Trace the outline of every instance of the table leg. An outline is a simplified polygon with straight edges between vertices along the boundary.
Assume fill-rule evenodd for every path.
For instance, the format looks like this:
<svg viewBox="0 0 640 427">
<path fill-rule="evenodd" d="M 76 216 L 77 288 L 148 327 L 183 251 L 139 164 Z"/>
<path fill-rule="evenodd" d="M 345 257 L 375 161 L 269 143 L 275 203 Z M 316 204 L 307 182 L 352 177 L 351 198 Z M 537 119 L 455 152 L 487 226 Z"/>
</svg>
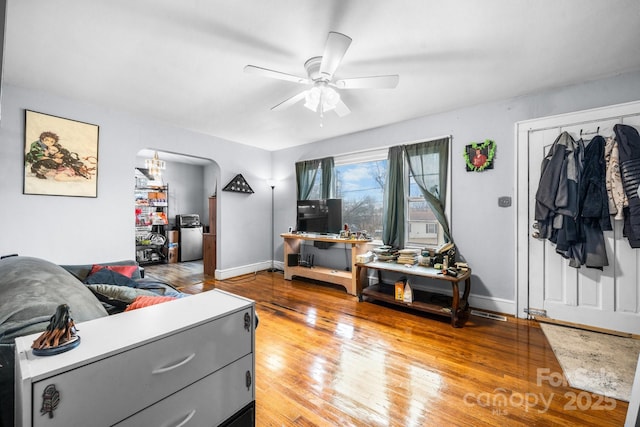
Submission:
<svg viewBox="0 0 640 427">
<path fill-rule="evenodd" d="M 459 327 L 459 317 L 458 319 L 459 311 L 458 313 L 460 301 L 458 282 L 452 281 L 452 295 L 451 318 L 451 323 L 453 327 Z"/>
<path fill-rule="evenodd" d="M 470 293 L 471 279 L 469 276 L 465 281 L 465 288 L 461 302 L 462 303 L 460 320 L 463 325 L 468 319 L 470 314 L 470 307 L 468 302 L 468 298 Z"/>
<path fill-rule="evenodd" d="M 465 288 L 461 300 L 459 297 L 459 289 L 458 282 L 452 282 L 453 291 L 452 308 L 452 326 L 457 327 L 462 327 L 469 317 L 470 309 L 468 302 L 468 298 L 470 291 L 471 280 L 470 277 L 465 280 Z"/>
<path fill-rule="evenodd" d="M 363 301 L 362 291 L 365 286 L 365 284 L 367 277 L 367 268 L 357 265 L 355 275 L 356 273 L 356 294 L 358 297 L 359 303 Z"/>
</svg>

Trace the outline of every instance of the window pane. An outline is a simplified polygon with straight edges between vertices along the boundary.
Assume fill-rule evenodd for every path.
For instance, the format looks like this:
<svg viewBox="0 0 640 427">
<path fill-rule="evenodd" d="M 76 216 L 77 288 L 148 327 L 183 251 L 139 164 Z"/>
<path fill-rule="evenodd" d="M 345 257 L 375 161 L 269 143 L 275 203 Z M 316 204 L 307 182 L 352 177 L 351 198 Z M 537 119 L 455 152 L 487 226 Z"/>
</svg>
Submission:
<svg viewBox="0 0 640 427">
<path fill-rule="evenodd" d="M 341 165 L 335 167 L 337 187 L 336 191 L 337 197 L 342 199 L 343 209 L 343 222 L 349 225 L 351 231 L 366 231 L 374 240 L 382 240 L 383 192 L 387 174 L 387 164 L 386 160 L 373 161 Z"/>
<path fill-rule="evenodd" d="M 321 194 L 322 174 L 322 169 L 323 168 L 319 167 L 317 173 L 316 178 L 313 185 L 308 198 L 310 200 L 316 200 L 321 198 Z"/>
<path fill-rule="evenodd" d="M 443 235 L 441 227 L 430 208 L 423 198 L 410 198 L 408 202 L 408 243 L 424 246 L 437 246 L 443 242 L 442 237 Z"/>
<path fill-rule="evenodd" d="M 424 174 L 423 177 L 429 191 L 437 197 L 439 197 L 439 175 L 437 166 L 427 174 Z M 423 197 L 422 193 L 419 187 L 412 176 L 410 178 L 409 193 L 409 197 Z"/>
<path fill-rule="evenodd" d="M 409 186 L 407 203 L 408 207 L 407 228 L 407 244 L 411 245 L 428 246 L 437 246 L 444 243 L 444 236 L 441 225 L 437 220 L 431 209 L 424 199 L 423 195 L 413 176 L 409 176 Z M 439 168 L 438 155 L 435 154 L 427 156 L 428 168 L 428 173 L 423 174 L 423 178 L 430 192 L 436 196 L 439 196 Z"/>
</svg>

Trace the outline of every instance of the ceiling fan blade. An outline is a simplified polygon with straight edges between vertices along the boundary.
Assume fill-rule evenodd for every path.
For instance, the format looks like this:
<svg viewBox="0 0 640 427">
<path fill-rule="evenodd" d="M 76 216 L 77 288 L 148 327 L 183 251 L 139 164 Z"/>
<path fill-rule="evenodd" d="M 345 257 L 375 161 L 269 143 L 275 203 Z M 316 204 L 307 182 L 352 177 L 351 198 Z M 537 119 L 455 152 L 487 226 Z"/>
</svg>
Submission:
<svg viewBox="0 0 640 427">
<path fill-rule="evenodd" d="M 339 80 L 334 83 L 335 87 L 342 89 L 361 89 L 372 88 L 376 89 L 395 88 L 399 82 L 399 75 L 386 75 L 384 76 L 375 76 L 356 78 L 351 78 Z"/>
<path fill-rule="evenodd" d="M 244 72 L 246 73 L 259 75 L 265 77 L 278 79 L 303 84 L 308 84 L 311 82 L 306 78 L 296 76 L 289 74 L 260 67 L 251 65 L 244 66 Z"/>
<path fill-rule="evenodd" d="M 322 76 L 330 80 L 337 69 L 351 43 L 352 39 L 349 37 L 343 34 L 335 32 L 329 32 L 319 71 Z"/>
<path fill-rule="evenodd" d="M 350 110 L 342 100 L 339 100 L 335 107 L 335 111 L 336 113 L 339 117 L 343 117 L 347 115 L 351 112 Z"/>
<path fill-rule="evenodd" d="M 272 111 L 279 111 L 283 110 L 292 106 L 298 102 L 304 99 L 306 94 L 308 91 L 305 90 L 291 97 L 271 108 Z"/>
</svg>

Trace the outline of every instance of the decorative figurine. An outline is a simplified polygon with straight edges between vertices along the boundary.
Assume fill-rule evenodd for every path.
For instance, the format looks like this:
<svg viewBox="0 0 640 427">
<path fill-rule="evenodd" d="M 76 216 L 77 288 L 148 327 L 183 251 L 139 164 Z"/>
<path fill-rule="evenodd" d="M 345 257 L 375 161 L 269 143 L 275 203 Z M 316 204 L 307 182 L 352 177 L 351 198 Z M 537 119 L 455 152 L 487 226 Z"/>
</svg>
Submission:
<svg viewBox="0 0 640 427">
<path fill-rule="evenodd" d="M 46 329 L 32 344 L 33 355 L 43 356 L 57 354 L 75 348 L 80 342 L 80 338 L 76 333 L 77 330 L 74 322 L 70 315 L 70 307 L 66 304 L 62 304 L 57 307 L 55 314 L 51 316 L 49 324 Z"/>
</svg>

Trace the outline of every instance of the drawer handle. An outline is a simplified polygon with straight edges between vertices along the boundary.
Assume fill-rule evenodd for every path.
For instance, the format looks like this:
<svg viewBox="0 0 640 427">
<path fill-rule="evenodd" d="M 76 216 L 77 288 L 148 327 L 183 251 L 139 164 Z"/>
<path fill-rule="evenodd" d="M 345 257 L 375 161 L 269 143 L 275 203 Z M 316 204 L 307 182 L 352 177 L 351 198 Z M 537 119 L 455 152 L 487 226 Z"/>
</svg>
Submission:
<svg viewBox="0 0 640 427">
<path fill-rule="evenodd" d="M 188 414 L 187 415 L 184 420 L 174 426 L 175 427 L 181 427 L 185 425 L 192 419 L 196 412 L 196 410 L 194 409 Z"/>
<path fill-rule="evenodd" d="M 252 382 L 252 376 L 250 371 L 246 371 L 245 380 L 245 384 L 248 390 L 250 390 Z"/>
<path fill-rule="evenodd" d="M 251 321 L 250 323 L 251 318 L 249 314 L 250 313 L 245 313 L 244 318 L 244 326 L 245 330 L 250 331 L 251 329 Z"/>
<path fill-rule="evenodd" d="M 184 365 L 190 361 L 195 357 L 195 353 L 193 353 L 181 361 L 173 365 L 157 369 L 152 371 L 152 374 L 159 374 L 167 372 L 177 368 L 183 365 Z"/>
</svg>

